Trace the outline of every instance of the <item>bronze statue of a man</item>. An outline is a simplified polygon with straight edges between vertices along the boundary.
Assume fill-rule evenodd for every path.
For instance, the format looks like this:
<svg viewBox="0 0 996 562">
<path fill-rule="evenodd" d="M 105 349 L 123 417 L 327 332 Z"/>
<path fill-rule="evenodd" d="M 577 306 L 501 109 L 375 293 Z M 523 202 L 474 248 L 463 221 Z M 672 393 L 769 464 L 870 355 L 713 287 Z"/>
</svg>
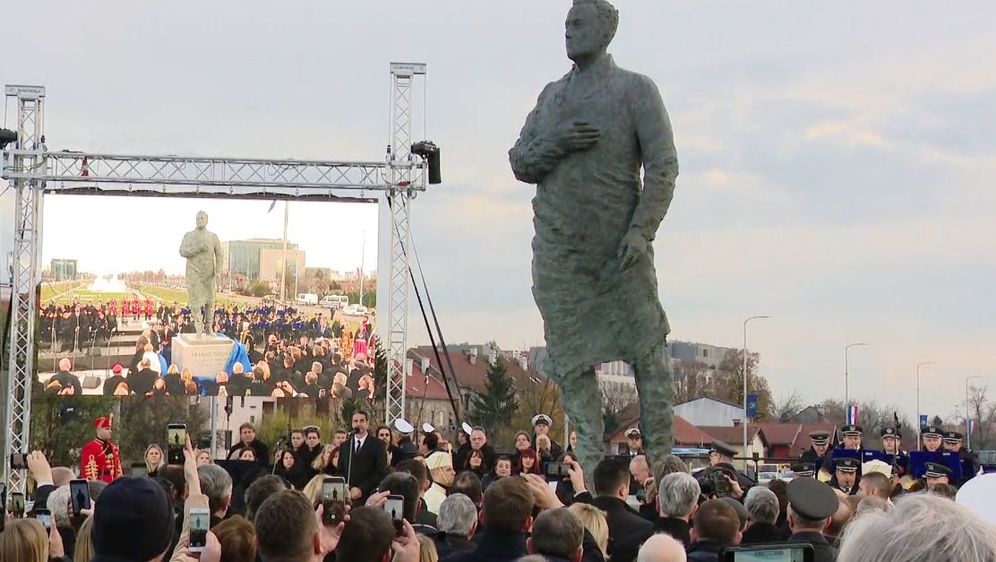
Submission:
<svg viewBox="0 0 996 562">
<path fill-rule="evenodd" d="M 186 266 L 186 282 L 188 290 L 188 305 L 194 320 L 197 334 L 211 334 L 214 312 L 214 301 L 217 279 L 222 270 L 223 263 L 221 243 L 216 235 L 206 229 L 208 217 L 205 212 L 201 211 L 196 214 L 196 228 L 184 235 L 179 251 L 180 255 L 187 259 Z"/>
<path fill-rule="evenodd" d="M 511 166 L 518 180 L 538 185 L 534 199 L 533 295 L 543 318 L 549 360 L 547 371 L 561 387 L 565 410 L 578 433 L 580 459 L 586 470 L 592 470 L 604 452 L 601 395 L 594 371 L 595 364 L 620 359 L 633 365 L 641 409 L 641 427 L 646 449 L 653 459 L 668 453 L 673 443 L 673 383 L 664 342 L 670 329 L 658 296 L 652 243 L 671 202 L 678 165 L 670 122 L 657 87 L 648 77 L 619 68 L 607 51 L 618 25 L 618 11 L 606 0 L 575 0 L 566 20 L 566 49 L 574 67 L 561 79 L 546 85 L 510 153 Z"/>
</svg>

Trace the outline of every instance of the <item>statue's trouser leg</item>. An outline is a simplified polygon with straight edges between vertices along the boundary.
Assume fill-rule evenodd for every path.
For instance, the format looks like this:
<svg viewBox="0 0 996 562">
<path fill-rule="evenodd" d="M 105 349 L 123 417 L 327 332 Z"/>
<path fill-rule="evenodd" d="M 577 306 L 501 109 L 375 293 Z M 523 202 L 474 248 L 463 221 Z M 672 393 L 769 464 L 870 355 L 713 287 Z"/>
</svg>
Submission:
<svg viewBox="0 0 996 562">
<path fill-rule="evenodd" d="M 214 335 L 214 299 L 213 295 L 209 295 L 204 310 L 205 328 L 203 333 Z"/>
<path fill-rule="evenodd" d="M 190 304 L 191 311 L 195 327 L 195 333 L 200 334 L 203 330 L 203 317 L 200 311 L 200 307 L 191 302 Z"/>
<path fill-rule="evenodd" d="M 560 388 L 562 405 L 569 418 L 569 422 L 578 435 L 577 455 L 586 475 L 590 477 L 596 465 L 604 457 L 604 427 L 601 396 L 594 369 L 582 370 L 558 376 L 556 381 Z M 590 489 L 590 478 L 586 478 Z"/>
<path fill-rule="evenodd" d="M 651 463 L 669 454 L 674 444 L 674 382 L 665 347 L 656 349 L 642 358 L 634 365 L 636 385 L 639 396 L 641 415 L 640 425 L 644 448 Z"/>
</svg>

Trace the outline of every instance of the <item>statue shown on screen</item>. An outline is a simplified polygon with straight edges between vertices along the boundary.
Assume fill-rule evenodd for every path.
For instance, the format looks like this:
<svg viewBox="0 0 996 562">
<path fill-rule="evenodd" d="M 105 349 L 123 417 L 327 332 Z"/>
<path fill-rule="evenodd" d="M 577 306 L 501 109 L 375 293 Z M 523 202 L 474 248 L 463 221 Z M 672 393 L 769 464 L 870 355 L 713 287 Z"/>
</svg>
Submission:
<svg viewBox="0 0 996 562">
<path fill-rule="evenodd" d="M 180 255 L 186 258 L 186 281 L 188 292 L 188 305 L 193 316 L 197 334 L 208 334 L 212 327 L 214 312 L 214 300 L 217 281 L 223 267 L 222 248 L 218 236 L 206 229 L 208 217 L 205 212 L 201 211 L 196 214 L 196 228 L 185 234 L 179 250 Z"/>
<path fill-rule="evenodd" d="M 671 202 L 678 166 L 670 121 L 655 83 L 650 78 L 618 67 L 607 50 L 618 26 L 618 11 L 606 0 L 574 0 L 566 21 L 566 49 L 574 66 L 564 77 L 545 86 L 509 154 L 512 169 L 517 179 L 534 185 L 533 294 L 544 321 L 548 358 L 545 370 L 559 384 L 569 421 L 577 431 L 581 465 L 591 470 L 603 456 L 603 428 L 601 396 L 593 367 L 600 363 L 623 359 L 634 367 L 641 409 L 641 427 L 644 444 L 653 459 L 667 454 L 673 444 L 673 383 L 665 346 L 669 325 L 658 296 L 653 247 L 654 238 Z"/>
</svg>

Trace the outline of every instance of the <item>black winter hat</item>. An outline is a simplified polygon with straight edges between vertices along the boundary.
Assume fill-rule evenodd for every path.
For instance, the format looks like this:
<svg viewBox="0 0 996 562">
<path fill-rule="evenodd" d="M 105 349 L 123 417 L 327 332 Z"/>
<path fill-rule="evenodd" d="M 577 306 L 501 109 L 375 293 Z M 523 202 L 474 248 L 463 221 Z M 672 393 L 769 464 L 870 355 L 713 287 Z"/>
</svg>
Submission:
<svg viewBox="0 0 996 562">
<path fill-rule="evenodd" d="M 165 491 L 156 481 L 145 478 L 120 477 L 111 482 L 101 494 L 93 516 L 92 539 L 95 554 L 102 560 L 138 561 L 145 562 L 165 552 L 171 543 L 175 530 L 174 515 Z"/>
</svg>

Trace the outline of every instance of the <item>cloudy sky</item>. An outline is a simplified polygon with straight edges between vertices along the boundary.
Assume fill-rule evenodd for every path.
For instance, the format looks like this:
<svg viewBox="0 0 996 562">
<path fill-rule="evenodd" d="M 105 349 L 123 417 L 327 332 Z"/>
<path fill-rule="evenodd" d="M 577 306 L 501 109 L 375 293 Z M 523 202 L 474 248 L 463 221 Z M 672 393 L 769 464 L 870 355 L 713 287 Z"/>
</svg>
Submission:
<svg viewBox="0 0 996 562">
<path fill-rule="evenodd" d="M 611 50 L 619 65 L 647 74 L 657 81 L 673 121 L 681 168 L 675 199 L 655 244 L 662 297 L 676 339 L 740 346 L 743 318 L 758 313 L 775 317 L 751 325 L 750 348 L 759 351 L 776 396 L 795 390 L 811 401 L 843 395 L 843 347 L 864 340 L 872 346 L 851 350 L 851 396 L 897 404 L 912 416 L 915 399 L 914 364 L 935 361 L 923 371 L 923 412 L 950 416 L 963 393 L 964 376 L 981 374 L 996 386 L 996 303 L 991 282 L 996 272 L 996 191 L 996 65 L 995 4 L 964 2 L 955 10 L 935 2 L 675 2 L 619 0 L 623 20 Z M 50 147 L 97 151 L 371 160 L 382 158 L 387 133 L 388 61 L 409 60 L 428 62 L 426 133 L 442 147 L 445 182 L 416 200 L 414 233 L 447 338 L 450 342 L 496 339 L 505 347 L 536 345 L 543 335 L 530 292 L 531 187 L 514 181 L 505 156 L 541 88 L 570 68 L 563 52 L 563 21 L 569 1 L 531 0 L 449 2 L 188 2 L 15 3 L 6 9 L 7 44 L 24 47 L 0 66 L 0 81 L 45 84 L 49 93 L 46 124 Z M 175 264 L 175 233 L 189 229 L 194 203 L 140 207 L 143 202 L 53 198 L 48 205 L 47 238 L 131 254 L 131 239 L 144 239 L 140 254 L 163 253 L 162 264 Z M 308 249 L 359 247 L 357 230 L 375 229 L 376 216 L 350 206 L 347 234 L 332 233 L 326 208 L 294 210 L 292 237 Z M 279 236 L 280 216 L 259 202 L 217 207 L 259 224 L 259 236 Z M 426 339 L 413 319 L 413 338 Z M 99 231 L 104 239 L 76 235 Z"/>
</svg>

